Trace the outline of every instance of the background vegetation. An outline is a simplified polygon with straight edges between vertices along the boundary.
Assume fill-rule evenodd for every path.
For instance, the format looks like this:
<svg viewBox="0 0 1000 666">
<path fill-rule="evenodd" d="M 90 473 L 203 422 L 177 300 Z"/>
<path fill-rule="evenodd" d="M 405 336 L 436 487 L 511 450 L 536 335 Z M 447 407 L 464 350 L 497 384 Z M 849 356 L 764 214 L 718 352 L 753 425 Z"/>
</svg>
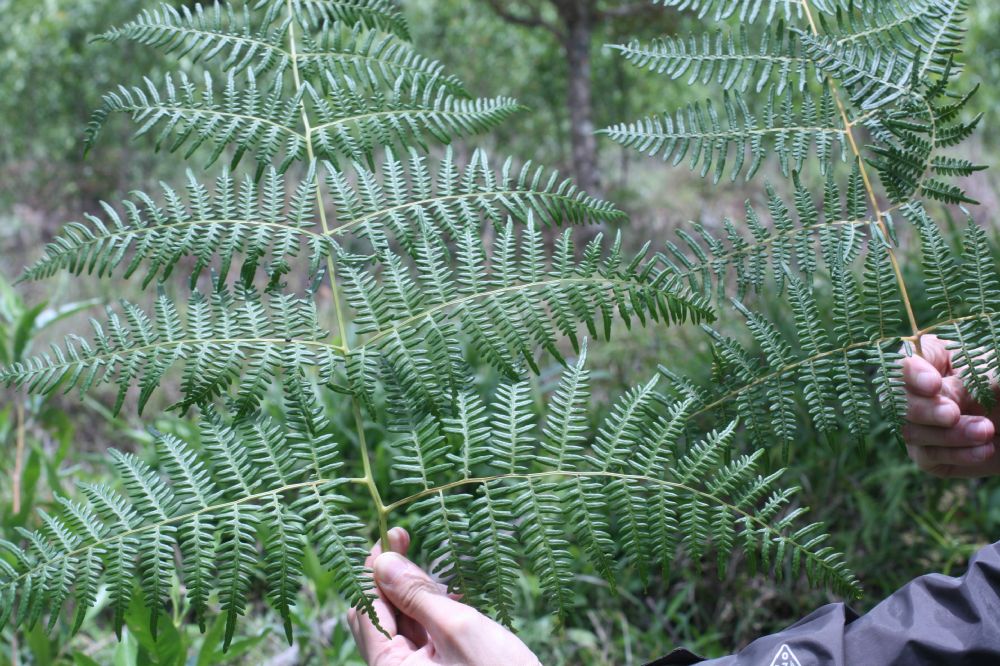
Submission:
<svg viewBox="0 0 1000 666">
<path fill-rule="evenodd" d="M 687 30 L 686 19 L 663 10 L 637 11 L 627 1 L 565 3 L 558 0 L 405 0 L 416 44 L 467 83 L 473 95 L 513 95 L 532 109 L 501 128 L 491 139 L 506 152 L 530 157 L 573 174 L 629 212 L 634 230 L 625 237 L 666 241 L 675 225 L 694 217 L 711 227 L 761 193 L 728 184 L 708 191 L 701 180 L 598 140 L 588 144 L 587 130 L 703 97 L 700 88 L 640 73 L 601 46 L 606 43 Z M 79 142 L 89 114 L 111 82 L 136 79 L 136 73 L 170 65 L 142 48 L 88 44 L 88 37 L 135 14 L 146 0 L 0 0 L 0 17 L 19 28 L 0 34 L 0 366 L 61 335 L 66 320 L 128 293 L 95 293 L 93 281 L 83 290 L 71 278 L 11 289 L 10 282 L 65 222 L 97 209 L 100 202 L 156 181 L 180 182 L 184 169 L 173 158 L 131 148 L 127 123 L 118 123 L 85 160 Z M 977 547 L 1000 538 L 1000 486 L 995 482 L 940 482 L 923 477 L 907 461 L 903 452 L 876 428 L 860 454 L 852 442 L 814 438 L 795 451 L 794 476 L 805 488 L 804 500 L 825 520 L 866 588 L 862 611 L 914 576 L 930 571 L 959 572 Z M 536 581 L 523 581 L 518 627 L 546 664 L 640 664 L 682 644 L 710 656 L 726 654 L 763 633 L 776 630 L 834 598 L 790 584 L 749 577 L 739 566 L 720 582 L 712 560 L 681 565 L 674 577 L 644 587 L 637 581 L 614 597 L 599 580 L 579 580 L 576 612 L 563 629 L 539 609 Z M 168 626 L 154 642 L 141 609 L 134 607 L 123 643 L 116 643 L 101 613 L 93 613 L 78 636 L 45 635 L 41 626 L 27 636 L 2 635 L 0 664 L 358 663 L 331 580 L 315 565 L 296 617 L 296 644 L 289 649 L 273 616 L 252 614 L 254 624 L 225 656 L 221 654 L 221 624 L 204 634 Z M 30 520 L 35 509 L 72 490 L 73 480 L 108 478 L 99 454 L 109 447 L 138 450 L 147 437 L 142 423 L 110 417 L 104 399 L 29 398 L 0 392 L 0 537 Z M 594 351 L 600 391 L 615 396 L 668 358 L 673 368 L 694 377 L 709 372 L 709 352 L 694 330 L 632 332 Z M 1000 9 L 981 1 L 973 9 L 966 78 L 984 84 L 975 105 L 987 116 L 970 158 L 992 166 L 1000 147 L 992 130 L 1000 121 Z M 1000 176 L 987 170 L 969 184 L 969 193 L 984 204 L 972 212 L 996 238 L 999 234 Z M 156 427 L 192 437 L 190 424 L 165 416 Z M 566 4 L 590 7 L 584 19 L 566 9 Z M 539 398 L 550 388 L 544 380 L 537 387 Z"/>
</svg>

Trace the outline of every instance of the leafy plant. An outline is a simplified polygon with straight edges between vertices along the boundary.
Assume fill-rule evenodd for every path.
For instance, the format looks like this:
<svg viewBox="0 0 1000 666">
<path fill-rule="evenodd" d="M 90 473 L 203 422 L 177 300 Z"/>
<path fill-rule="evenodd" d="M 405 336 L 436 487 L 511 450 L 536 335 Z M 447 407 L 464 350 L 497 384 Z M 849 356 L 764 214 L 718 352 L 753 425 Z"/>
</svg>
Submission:
<svg viewBox="0 0 1000 666">
<path fill-rule="evenodd" d="M 520 564 L 526 560 L 559 613 L 572 605 L 575 548 L 613 585 L 623 560 L 643 577 L 684 553 L 697 558 L 711 545 L 723 570 L 735 548 L 778 576 L 806 571 L 814 582 L 854 596 L 859 586 L 817 524 L 801 525 L 793 490 L 778 487 L 781 474 L 758 472 L 771 436 L 789 443 L 796 427 L 795 386 L 804 378 L 811 413 L 829 428 L 840 420 L 831 402 L 842 402 L 859 434 L 868 409 L 870 364 L 889 408 L 898 406 L 896 301 L 908 302 L 895 270 L 891 210 L 927 220 L 920 194 L 955 202 L 965 196 L 939 179 L 975 168 L 937 153 L 973 129 L 958 118 L 964 100 L 950 97 L 961 4 L 948 16 L 940 2 L 912 3 L 913 20 L 862 4 L 770 2 L 786 19 L 760 55 L 730 52 L 736 63 L 800 57 L 798 78 L 783 70 L 751 76 L 765 95 L 762 114 L 754 114 L 743 85 L 723 99 L 724 122 L 710 104 L 608 131 L 611 137 L 715 174 L 757 173 L 771 149 L 795 186 L 799 227 L 773 188 L 768 199 L 777 230 L 769 232 L 749 209 L 752 243 L 730 225 L 729 247 L 704 231 L 680 248 L 626 255 L 621 237 L 574 246 L 572 228 L 546 242 L 547 227 L 622 221 L 621 213 L 540 167 L 492 166 L 481 151 L 465 163 L 429 147 L 489 129 L 519 109 L 511 99 L 470 100 L 460 83 L 411 49 L 404 19 L 388 0 L 257 0 L 241 5 L 148 11 L 103 39 L 137 41 L 182 55 L 190 71 L 111 92 L 89 128 L 88 144 L 113 113 L 128 114 L 159 148 L 228 163 L 212 182 L 192 173 L 183 194 L 166 185 L 158 198 L 144 193 L 68 228 L 24 274 L 27 280 L 68 272 L 140 279 L 158 289 L 153 315 L 128 302 L 93 326 L 94 332 L 3 370 L 0 379 L 36 392 L 115 386 L 116 408 L 145 406 L 172 369 L 181 375 L 179 409 L 199 412 L 201 443 L 156 435 L 157 469 L 132 453 L 110 453 L 124 490 L 87 484 L 37 531 L 21 530 L 0 561 L 0 621 L 52 627 L 70 602 L 78 624 L 105 584 L 119 631 L 138 582 L 154 636 L 173 576 L 182 575 L 193 620 L 204 628 L 218 607 L 228 646 L 259 578 L 289 635 L 307 547 L 312 548 L 350 602 L 370 613 L 372 593 L 363 562 L 367 529 L 357 509 L 370 506 L 382 536 L 393 512 L 411 511 L 421 549 L 453 586 L 509 623 Z M 739 293 L 764 287 L 768 251 L 774 256 L 774 278 L 791 299 L 803 339 L 794 346 L 741 303 L 767 362 L 718 336 L 718 389 L 699 388 L 667 372 L 625 393 L 598 427 L 590 428 L 587 343 L 612 334 L 613 324 L 707 322 L 714 318 L 713 296 L 736 274 Z M 528 383 L 545 353 L 566 366 L 542 423 L 534 421 Z M 839 295 L 835 335 L 851 344 L 836 352 L 810 296 L 821 262 Z M 766 9 L 759 1 L 673 3 L 752 24 Z M 882 211 L 852 128 L 863 125 L 873 132 L 872 160 L 895 204 Z M 319 398 L 332 391 L 355 424 L 354 442 L 338 442 Z M 465 345 L 507 378 L 492 395 L 484 395 L 463 352 Z M 694 54 L 667 47 L 638 59 L 726 60 L 707 40 Z M 813 162 L 828 181 L 822 218 L 801 180 Z M 862 291 L 850 269 L 869 226 L 868 276 Z M 893 50 L 924 45 L 933 57 L 909 68 Z M 285 405 L 286 422 L 273 421 L 260 405 L 272 393 Z M 954 277 L 942 257 L 940 303 L 951 304 Z M 892 30 L 924 40 L 930 25 L 944 27 L 929 43 L 887 39 Z M 741 456 L 736 441 L 745 430 L 764 449 Z M 845 215 L 836 177 L 850 154 Z M 372 464 L 378 453 L 390 458 L 388 486 Z M 928 222 L 920 225 L 931 253 L 943 254 Z M 188 276 L 186 306 L 171 279 L 175 272 Z M 793 19 L 810 24 L 823 12 L 811 38 Z M 678 77 L 691 67 L 667 65 L 663 70 Z M 388 414 L 377 411 L 375 397 L 387 397 Z M 329 300 L 331 334 L 320 319 Z M 865 112 L 852 120 L 847 101 Z"/>
</svg>

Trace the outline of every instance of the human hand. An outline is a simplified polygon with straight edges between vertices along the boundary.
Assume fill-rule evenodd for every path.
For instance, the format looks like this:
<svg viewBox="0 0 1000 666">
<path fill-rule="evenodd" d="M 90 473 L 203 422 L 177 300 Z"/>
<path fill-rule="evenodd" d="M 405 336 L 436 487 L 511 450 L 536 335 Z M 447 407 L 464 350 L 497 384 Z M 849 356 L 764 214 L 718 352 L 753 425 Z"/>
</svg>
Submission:
<svg viewBox="0 0 1000 666">
<path fill-rule="evenodd" d="M 383 554 L 378 543 L 366 561 L 366 567 L 373 569 L 378 598 L 373 602 L 379 623 L 389 636 L 380 632 L 368 616 L 351 608 L 348 614 L 348 621 L 362 656 L 370 666 L 540 666 L 540 662 L 524 643 L 505 628 L 472 608 L 450 597 L 443 586 L 435 582 L 422 570 L 404 557 L 410 545 L 409 535 L 401 527 L 388 531 L 392 552 Z"/>
<path fill-rule="evenodd" d="M 944 478 L 976 478 L 1000 475 L 1000 458 L 997 454 L 997 437 L 1000 409 L 988 412 L 972 398 L 953 366 L 952 352 L 947 349 L 947 342 L 933 335 L 926 335 L 921 338 L 922 356 L 911 356 L 904 361 L 903 368 L 908 407 L 908 422 L 903 431 L 909 455 L 925 472 Z"/>
</svg>

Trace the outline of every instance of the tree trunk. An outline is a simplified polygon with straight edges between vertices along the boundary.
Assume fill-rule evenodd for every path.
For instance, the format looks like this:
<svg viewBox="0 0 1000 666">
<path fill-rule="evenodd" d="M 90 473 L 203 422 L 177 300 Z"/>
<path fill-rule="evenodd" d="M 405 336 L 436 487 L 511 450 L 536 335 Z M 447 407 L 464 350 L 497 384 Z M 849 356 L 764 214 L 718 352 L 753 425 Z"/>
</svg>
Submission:
<svg viewBox="0 0 1000 666">
<path fill-rule="evenodd" d="M 565 27 L 562 43 L 566 56 L 568 68 L 568 100 L 573 167 L 577 184 L 589 193 L 597 196 L 601 196 L 601 182 L 597 154 L 597 146 L 592 104 L 591 45 L 596 9 L 594 0 L 553 0 Z"/>
</svg>

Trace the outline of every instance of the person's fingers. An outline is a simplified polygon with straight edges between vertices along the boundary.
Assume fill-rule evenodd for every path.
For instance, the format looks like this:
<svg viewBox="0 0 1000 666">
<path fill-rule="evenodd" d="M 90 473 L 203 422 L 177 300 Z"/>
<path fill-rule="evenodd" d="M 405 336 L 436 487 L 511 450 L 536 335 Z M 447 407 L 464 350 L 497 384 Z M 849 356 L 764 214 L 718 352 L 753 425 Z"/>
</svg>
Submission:
<svg viewBox="0 0 1000 666">
<path fill-rule="evenodd" d="M 372 603 L 378 622 L 377 626 L 366 613 L 352 609 L 348 615 L 348 622 L 362 656 L 370 666 L 394 666 L 402 662 L 420 647 L 400 631 L 395 612 L 387 602 L 381 598 L 375 598 Z"/>
<path fill-rule="evenodd" d="M 963 414 L 980 416 L 984 414 L 985 410 L 973 398 L 961 377 L 955 375 L 951 375 L 944 378 L 942 384 L 940 394 L 958 404 Z"/>
<path fill-rule="evenodd" d="M 347 620 L 362 655 L 370 665 L 395 663 L 385 655 L 396 654 L 406 654 L 407 650 L 415 649 L 413 645 L 405 636 L 400 635 L 395 609 L 384 598 L 376 586 L 375 591 L 377 597 L 372 603 L 378 622 L 378 627 L 367 614 L 359 612 L 355 609 L 349 610 Z M 406 552 L 410 544 L 410 538 L 407 532 L 401 528 L 394 528 L 388 532 L 389 543 L 392 550 L 398 552 Z M 372 569 L 375 560 L 382 552 L 381 539 L 374 546 L 365 563 L 366 569 Z"/>
<path fill-rule="evenodd" d="M 432 639 L 447 631 L 449 626 L 464 615 L 475 612 L 469 607 L 450 599 L 442 593 L 440 586 L 418 567 L 397 553 L 385 553 L 376 559 L 374 569 L 376 583 L 387 600 L 403 614 L 418 622 Z"/>
<path fill-rule="evenodd" d="M 950 428 L 945 428 L 911 424 L 904 426 L 903 433 L 905 441 L 909 445 L 918 447 L 963 448 L 979 447 L 991 443 L 996 433 L 996 428 L 990 420 L 982 417 L 968 416 L 962 416 L 956 425 Z"/>
<path fill-rule="evenodd" d="M 908 451 L 910 455 L 920 468 L 933 473 L 937 472 L 941 476 L 960 476 L 962 468 L 968 468 L 968 475 L 977 476 L 982 468 L 982 464 L 992 459 L 996 454 L 996 449 L 993 443 L 973 447 L 958 448 L 946 447 L 908 446 Z"/>
<path fill-rule="evenodd" d="M 910 396 L 908 400 L 908 420 L 912 423 L 920 425 L 950 428 L 957 425 L 961 416 L 961 410 L 956 402 L 939 395 L 934 397 Z"/>
<path fill-rule="evenodd" d="M 427 633 L 419 623 L 404 614 L 399 614 L 395 617 L 398 633 L 408 639 L 418 648 L 426 645 L 428 640 Z M 410 536 L 404 529 L 397 527 L 389 530 L 388 535 L 392 551 L 403 555 L 407 554 L 410 544 Z M 365 563 L 366 568 L 373 569 L 375 559 L 382 554 L 381 539 L 375 545 Z M 377 586 L 376 593 L 385 601 L 384 596 Z"/>
<path fill-rule="evenodd" d="M 408 551 L 411 542 L 409 533 L 402 528 L 396 527 L 388 531 L 388 535 L 390 544 L 390 550 L 405 555 Z M 383 551 L 382 544 L 380 539 L 375 544 L 365 562 L 366 569 L 372 569 L 375 560 Z"/>
<path fill-rule="evenodd" d="M 416 648 L 420 648 L 428 644 L 429 638 L 427 632 L 420 623 L 404 614 L 400 614 L 397 619 L 399 634 L 410 640 Z"/>
<path fill-rule="evenodd" d="M 397 618 L 399 633 L 410 639 L 417 647 L 421 647 L 427 644 L 429 638 L 425 629 L 415 620 L 409 617 L 404 614 L 400 614 Z M 463 595 L 454 593 L 450 593 L 446 584 L 438 583 L 438 587 L 439 593 L 455 601 L 461 601 Z"/>
<path fill-rule="evenodd" d="M 948 375 L 952 370 L 952 353 L 948 348 L 948 342 L 934 335 L 925 335 L 920 337 L 921 357 L 930 363 L 937 372 L 942 375 Z"/>
<path fill-rule="evenodd" d="M 908 393 L 926 397 L 934 397 L 941 391 L 943 382 L 943 373 L 936 368 L 929 360 L 919 356 L 911 356 L 903 360 L 903 372 L 904 382 Z"/>
</svg>

